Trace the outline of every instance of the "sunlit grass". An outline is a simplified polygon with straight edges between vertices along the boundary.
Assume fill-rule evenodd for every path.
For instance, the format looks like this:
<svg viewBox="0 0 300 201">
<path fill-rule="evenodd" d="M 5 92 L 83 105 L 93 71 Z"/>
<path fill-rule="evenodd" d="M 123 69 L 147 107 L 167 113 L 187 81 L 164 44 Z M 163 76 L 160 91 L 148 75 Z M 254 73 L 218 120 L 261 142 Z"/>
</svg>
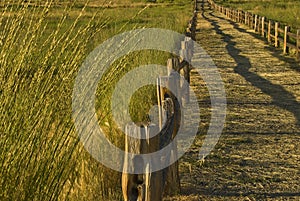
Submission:
<svg viewBox="0 0 300 201">
<path fill-rule="evenodd" d="M 91 1 L 87 3 L 83 0 L 74 2 L 68 1 L 47 0 L 41 1 L 23 1 L 1 1 L 0 6 L 0 141 L 0 200 L 121 200 L 120 174 L 104 167 L 96 161 L 83 149 L 73 125 L 71 104 L 73 86 L 77 72 L 88 53 L 105 40 L 119 33 L 136 28 L 155 27 L 171 29 L 182 33 L 191 14 L 192 2 L 183 0 L 174 1 L 173 5 L 168 1 L 149 6 L 142 1 L 134 1 L 139 6 L 132 6 L 129 0 L 110 3 L 106 1 Z M 115 84 L 121 76 L 129 70 L 139 65 L 154 63 L 165 65 L 169 54 L 160 52 L 148 51 L 132 54 L 116 62 L 111 68 L 117 71 L 104 83 L 104 88 L 99 87 L 97 93 L 97 111 L 99 111 L 99 125 L 109 122 L 105 129 L 110 139 L 119 146 L 123 147 L 123 138 L 115 127 L 108 110 L 109 97 Z M 155 93 L 150 86 L 146 102 L 150 104 L 154 99 Z M 134 114 L 137 121 L 143 120 L 144 114 L 135 109 Z"/>
</svg>

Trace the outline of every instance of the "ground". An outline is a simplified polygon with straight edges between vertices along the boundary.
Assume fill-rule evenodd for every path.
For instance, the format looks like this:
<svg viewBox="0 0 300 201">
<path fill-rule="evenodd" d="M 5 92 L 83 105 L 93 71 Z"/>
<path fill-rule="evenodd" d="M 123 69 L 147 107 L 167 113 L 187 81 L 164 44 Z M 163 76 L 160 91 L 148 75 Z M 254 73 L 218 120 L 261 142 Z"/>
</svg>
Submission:
<svg viewBox="0 0 300 201">
<path fill-rule="evenodd" d="M 300 200 L 300 70 L 300 66 L 292 56 L 282 55 L 281 50 L 275 49 L 246 26 L 230 21 L 224 16 L 209 9 L 208 4 L 205 4 L 204 9 L 198 12 L 197 41 L 211 57 L 218 68 L 225 85 L 227 100 L 227 112 L 226 123 L 222 134 L 215 148 L 204 161 L 198 161 L 198 153 L 206 133 L 210 117 L 210 107 L 208 93 L 204 82 L 198 74 L 192 71 L 192 88 L 199 97 L 201 109 L 201 124 L 200 133 L 191 149 L 180 161 L 180 170 L 182 191 L 181 195 L 164 199 L 169 201 L 198 200 Z"/>
</svg>

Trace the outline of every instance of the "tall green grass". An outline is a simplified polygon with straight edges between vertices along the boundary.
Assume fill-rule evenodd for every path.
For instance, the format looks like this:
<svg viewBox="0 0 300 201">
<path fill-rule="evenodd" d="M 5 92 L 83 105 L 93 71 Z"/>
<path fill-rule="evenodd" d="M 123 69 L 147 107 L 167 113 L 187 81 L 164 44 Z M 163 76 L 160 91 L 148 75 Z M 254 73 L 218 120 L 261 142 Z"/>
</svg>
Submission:
<svg viewBox="0 0 300 201">
<path fill-rule="evenodd" d="M 261 0 L 215 0 L 216 3 L 224 5 L 230 7 L 251 12 L 258 15 L 268 17 L 266 18 L 271 19 L 282 23 L 291 26 L 295 29 L 300 29 L 300 1 L 296 0 L 267 0 L 269 1 Z"/>
<path fill-rule="evenodd" d="M 171 29 L 182 33 L 192 12 L 192 2 L 184 0 L 174 0 L 174 5 L 169 2 L 158 3 L 154 6 L 148 6 L 141 1 L 137 2 L 140 6 L 133 6 L 129 0 L 114 2 L 115 7 L 109 7 L 106 1 L 61 1 L 54 0 L 34 1 L 5 1 L 0 2 L 0 136 L 0 200 L 121 200 L 120 174 L 104 167 L 92 158 L 84 149 L 77 136 L 71 116 L 72 112 L 72 91 L 76 74 L 85 58 L 95 47 L 114 35 L 134 28 L 151 27 L 157 27 Z M 123 137 L 114 124 L 109 111 L 110 97 L 114 86 L 124 74 L 138 65 L 154 63 L 165 65 L 169 54 L 155 51 L 142 51 L 133 53 L 115 62 L 111 68 L 115 73 L 101 80 L 97 92 L 97 103 L 96 107 L 99 119 L 99 123 L 107 133 L 112 142 L 121 147 L 123 146 Z M 156 98 L 152 86 L 138 91 L 133 105 L 146 105 L 139 100 L 140 94 L 149 94 L 144 100 L 148 108 Z M 133 115 L 137 122 L 144 120 L 146 108 L 133 110 Z"/>
</svg>

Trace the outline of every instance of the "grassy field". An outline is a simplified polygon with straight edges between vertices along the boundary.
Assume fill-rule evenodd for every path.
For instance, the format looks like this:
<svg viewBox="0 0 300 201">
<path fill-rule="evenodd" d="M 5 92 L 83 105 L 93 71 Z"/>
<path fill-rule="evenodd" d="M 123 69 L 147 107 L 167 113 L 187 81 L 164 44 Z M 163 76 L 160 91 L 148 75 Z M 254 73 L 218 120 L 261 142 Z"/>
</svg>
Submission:
<svg viewBox="0 0 300 201">
<path fill-rule="evenodd" d="M 251 1 L 253 0 L 215 0 L 216 3 L 226 6 L 247 11 L 263 16 L 267 17 L 269 19 L 275 20 L 291 26 L 295 29 L 300 29 L 300 2 L 297 0 L 257 0 Z"/>
<path fill-rule="evenodd" d="M 120 174 L 104 167 L 87 154 L 78 139 L 71 116 L 72 112 L 72 89 L 77 72 L 85 58 L 95 47 L 116 34 L 132 29 L 154 27 L 169 29 L 183 33 L 192 12 L 192 2 L 185 0 L 163 1 L 148 4 L 143 1 L 133 0 L 108 2 L 93 0 L 86 4 L 84 0 L 74 2 L 45 0 L 41 1 L 23 1 L 1 1 L 0 6 L 0 145 L 0 200 L 121 200 Z M 123 138 L 113 125 L 108 109 L 110 93 L 118 79 L 128 71 L 138 65 L 154 63 L 165 65 L 169 54 L 155 51 L 140 51 L 131 54 L 115 62 L 111 68 L 115 73 L 101 80 L 97 92 L 97 103 L 96 108 L 99 115 L 99 123 L 102 127 L 105 122 L 109 122 L 104 129 L 108 132 L 112 141 L 118 146 L 123 147 Z M 133 111 L 137 121 L 143 120 L 145 114 Z M 154 100 L 155 93 L 149 93 L 149 98 Z"/>
</svg>

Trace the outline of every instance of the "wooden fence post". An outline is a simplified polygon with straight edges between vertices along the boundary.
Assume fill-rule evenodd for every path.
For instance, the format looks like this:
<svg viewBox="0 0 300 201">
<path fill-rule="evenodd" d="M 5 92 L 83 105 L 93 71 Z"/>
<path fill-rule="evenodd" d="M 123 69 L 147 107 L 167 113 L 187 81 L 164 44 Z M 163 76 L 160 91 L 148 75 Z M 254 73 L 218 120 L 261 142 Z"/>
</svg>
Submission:
<svg viewBox="0 0 300 201">
<path fill-rule="evenodd" d="M 146 172 L 144 182 L 145 180 L 145 190 L 146 188 L 145 197 L 145 201 L 162 201 L 163 191 L 163 181 L 162 179 L 163 175 L 162 171 L 151 172 L 148 172 L 152 169 L 149 163 L 147 167 L 148 171 L 147 170 Z M 159 135 L 153 136 L 158 133 L 159 131 L 158 127 L 155 125 L 149 125 L 146 129 L 146 153 L 153 153 L 159 150 L 160 150 L 160 137 Z M 158 167 L 161 162 L 161 158 L 154 158 L 150 160 L 152 160 L 152 164 Z"/>
<path fill-rule="evenodd" d="M 257 29 L 257 23 L 258 17 L 259 16 L 255 15 L 255 19 L 254 30 L 256 33 Z"/>
<path fill-rule="evenodd" d="M 190 64 L 192 57 L 192 51 L 193 41 L 187 38 L 187 37 L 184 39 L 186 40 L 181 42 L 181 48 L 180 52 L 182 59 L 184 59 L 188 62 L 183 68 L 183 75 L 185 79 L 186 82 L 190 83 Z M 186 103 L 189 103 L 190 96 L 189 87 L 190 86 L 182 85 L 181 84 L 181 88 L 184 89 L 181 91 L 182 99 L 182 103 L 183 107 Z"/>
<path fill-rule="evenodd" d="M 167 60 L 167 67 L 168 71 L 168 75 L 169 77 L 172 71 L 177 71 L 179 67 L 179 59 L 176 57 L 172 58 L 171 58 Z"/>
<path fill-rule="evenodd" d="M 262 37 L 265 37 L 265 17 L 262 17 L 261 24 L 262 22 L 261 27 L 261 33 Z"/>
<path fill-rule="evenodd" d="M 160 150 L 160 135 L 155 135 L 159 133 L 159 130 L 157 126 L 153 124 L 146 126 L 138 126 L 134 123 L 130 123 L 126 125 L 125 147 L 125 151 L 124 166 L 122 177 L 122 188 L 124 199 L 126 201 L 162 201 L 163 189 L 162 171 L 150 172 L 152 169 L 151 165 L 158 166 L 161 162 L 161 158 L 152 158 L 151 162 L 147 161 L 143 161 L 143 158 L 138 155 L 142 154 L 146 154 L 155 152 Z M 130 174 L 127 172 L 141 171 L 141 168 L 146 166 L 145 173 L 143 174 Z M 130 153 L 136 154 L 133 157 Z"/>
<path fill-rule="evenodd" d="M 289 26 L 285 26 L 284 33 L 284 37 L 283 52 L 284 54 L 288 54 L 289 52 L 289 48 L 287 42 L 288 44 L 289 38 L 288 32 L 290 31 L 290 27 Z"/>
<path fill-rule="evenodd" d="M 275 22 L 275 34 L 274 32 L 275 40 L 274 38 L 275 42 L 275 47 L 278 47 L 279 46 L 278 35 L 278 24 L 279 26 L 278 22 Z"/>
<path fill-rule="evenodd" d="M 168 66 L 167 64 L 168 69 L 173 69 L 168 74 L 169 78 L 167 82 L 167 86 L 169 90 L 173 93 L 176 98 L 180 99 L 181 96 L 180 89 L 180 76 L 177 72 L 179 69 L 179 59 L 177 58 L 171 58 L 173 59 L 168 59 Z M 180 101 L 182 100 L 178 100 Z"/>
<path fill-rule="evenodd" d="M 171 153 L 169 158 L 165 158 L 168 160 L 174 161 L 177 157 L 177 141 L 174 139 L 177 134 L 178 131 L 180 126 L 183 125 L 183 119 L 181 119 L 181 113 L 184 112 L 180 110 L 181 106 L 180 97 L 180 77 L 178 73 L 172 72 L 174 73 L 171 73 L 168 85 L 170 85 L 168 87 L 172 92 L 176 96 L 172 98 L 173 99 L 174 109 L 174 122 L 173 131 L 171 135 L 173 140 Z M 175 195 L 179 193 L 180 191 L 180 187 L 179 170 L 178 172 L 179 165 L 177 160 L 176 162 L 166 168 L 165 182 L 164 193 L 167 195 Z M 175 98 L 175 97 L 177 98 L 177 102 Z"/>
<path fill-rule="evenodd" d="M 296 43 L 296 58 L 299 62 L 300 60 L 300 29 L 297 30 Z"/>
<path fill-rule="evenodd" d="M 125 135 L 125 153 L 123 169 L 122 180 L 122 188 L 123 194 L 125 201 L 145 201 L 144 194 L 145 196 L 145 188 L 143 185 L 144 181 L 143 175 L 131 174 L 127 172 L 134 172 L 137 167 L 145 165 L 143 159 L 139 157 L 138 154 L 142 154 L 144 147 L 143 142 L 139 139 L 145 136 L 143 131 L 144 127 L 139 127 L 134 124 L 135 123 L 131 123 L 126 125 L 126 133 L 127 133 L 135 137 L 130 137 L 129 135 Z M 132 157 L 127 153 L 133 153 L 137 155 Z"/>
<path fill-rule="evenodd" d="M 267 34 L 268 42 L 271 43 L 271 20 L 269 20 L 268 25 L 268 30 Z"/>
<path fill-rule="evenodd" d="M 228 11 L 228 17 L 230 20 L 231 16 L 231 8 L 229 8 Z"/>
<path fill-rule="evenodd" d="M 251 15 L 251 19 L 250 28 L 253 29 L 253 23 L 254 17 L 252 13 Z"/>
<path fill-rule="evenodd" d="M 247 22 L 248 27 L 251 27 L 251 13 L 248 13 L 248 17 Z"/>
<path fill-rule="evenodd" d="M 258 21 L 257 32 L 260 33 L 261 31 L 261 16 L 258 16 Z"/>
<path fill-rule="evenodd" d="M 248 24 L 247 23 L 248 12 L 245 12 L 245 15 L 244 24 Z"/>
<path fill-rule="evenodd" d="M 167 93 L 167 89 L 166 87 L 168 83 L 169 79 L 169 76 L 162 76 L 158 78 L 157 79 L 157 95 L 159 111 L 159 128 L 162 129 L 164 120 L 165 119 L 163 111 L 163 102 L 166 91 Z"/>
</svg>

